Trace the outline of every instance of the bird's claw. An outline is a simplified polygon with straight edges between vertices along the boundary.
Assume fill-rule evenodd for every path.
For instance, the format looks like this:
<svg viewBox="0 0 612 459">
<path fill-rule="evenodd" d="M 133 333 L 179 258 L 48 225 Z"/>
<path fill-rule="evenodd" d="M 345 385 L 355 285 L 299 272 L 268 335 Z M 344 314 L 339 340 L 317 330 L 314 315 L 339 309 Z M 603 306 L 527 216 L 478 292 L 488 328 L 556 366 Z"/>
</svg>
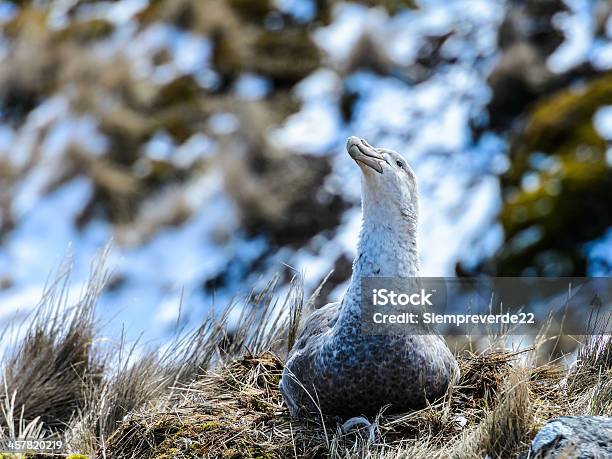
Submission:
<svg viewBox="0 0 612 459">
<path fill-rule="evenodd" d="M 344 422 L 341 426 L 341 431 L 345 434 L 349 431 L 356 426 L 361 425 L 367 428 L 368 432 L 368 438 L 370 443 L 376 443 L 376 436 L 377 424 L 376 422 L 372 423 L 366 418 L 361 416 L 351 418 Z"/>
</svg>

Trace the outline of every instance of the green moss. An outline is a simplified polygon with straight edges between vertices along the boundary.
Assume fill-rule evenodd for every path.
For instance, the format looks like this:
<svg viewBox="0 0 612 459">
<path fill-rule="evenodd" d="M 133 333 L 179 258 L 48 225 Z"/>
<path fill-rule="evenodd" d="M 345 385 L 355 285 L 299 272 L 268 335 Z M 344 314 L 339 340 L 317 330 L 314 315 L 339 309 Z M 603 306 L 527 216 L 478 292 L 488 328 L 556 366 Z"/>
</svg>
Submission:
<svg viewBox="0 0 612 459">
<path fill-rule="evenodd" d="M 268 452 L 264 452 L 264 453 L 254 456 L 254 459 L 274 459 L 277 457 L 274 453 Z"/>
<path fill-rule="evenodd" d="M 209 422 L 202 423 L 199 427 L 203 430 L 210 430 L 219 428 L 221 425 L 221 423 L 217 421 L 207 421 Z"/>
<path fill-rule="evenodd" d="M 612 104 L 612 75 L 607 75 L 589 83 L 583 88 L 579 90 L 567 89 L 553 96 L 536 106 L 525 129 L 522 139 L 526 150 L 534 150 L 551 151 L 557 149 L 576 135 L 576 127 L 584 125 L 585 121 L 590 122 L 595 112 L 602 106 Z"/>
<path fill-rule="evenodd" d="M 177 448 L 171 447 L 162 452 L 158 452 L 161 448 L 156 449 L 157 452 L 152 456 L 156 459 L 174 459 L 178 457 L 181 452 L 179 448 Z"/>
<path fill-rule="evenodd" d="M 593 126 L 592 117 L 601 106 L 612 104 L 612 75 L 607 75 L 593 81 L 580 90 L 567 89 L 547 98 L 535 106 L 527 121 L 524 130 L 513 140 L 511 148 L 512 165 L 505 177 L 506 181 L 515 182 L 519 181 L 528 166 L 529 157 L 535 152 L 542 152 L 553 155 L 573 154 L 577 149 L 585 146 L 597 149 L 599 155 L 603 157 L 606 145 L 604 140 L 598 135 Z"/>
<path fill-rule="evenodd" d="M 89 456 L 81 454 L 71 454 L 67 456 L 66 459 L 90 459 Z"/>
<path fill-rule="evenodd" d="M 505 232 L 505 242 L 502 248 L 484 269 L 499 275 L 518 275 L 529 266 L 540 274 L 546 273 L 546 265 L 556 264 L 562 275 L 584 275 L 587 263 L 581 245 L 600 236 L 612 223 L 609 206 L 612 201 L 612 171 L 606 160 L 607 145 L 594 128 L 593 116 L 601 106 L 612 104 L 612 76 L 608 75 L 591 82 L 580 90 L 563 90 L 536 105 L 525 123 L 524 129 L 512 142 L 510 154 L 512 161 L 511 168 L 501 179 L 504 202 L 499 218 Z M 532 228 L 538 235 L 526 244 L 520 242 L 523 231 Z M 536 184 L 526 188 L 522 183 L 528 175 L 537 178 Z"/>
<path fill-rule="evenodd" d="M 262 413 L 271 414 L 275 413 L 274 412 L 274 407 L 264 401 L 261 400 L 256 397 L 251 397 L 250 402 L 251 407 L 258 411 Z"/>
<path fill-rule="evenodd" d="M 169 430 L 166 426 L 164 435 L 160 437 L 162 440 L 155 449 L 153 456 L 157 459 L 167 459 L 181 457 L 187 452 L 189 457 L 199 457 L 205 455 L 209 452 L 210 445 L 202 443 L 200 440 L 207 437 L 210 433 L 217 429 L 223 429 L 224 426 L 222 422 L 205 415 L 205 416 L 191 418 L 188 423 L 173 428 Z"/>
<path fill-rule="evenodd" d="M 560 169 L 557 173 L 543 173 L 539 174 L 540 185 L 537 189 L 528 191 L 522 190 L 512 197 L 507 199 L 500 215 L 500 219 L 508 235 L 512 236 L 523 229 L 532 225 L 537 219 L 539 223 L 544 223 L 545 229 L 550 231 L 561 230 L 566 226 L 565 217 L 570 218 L 574 212 L 578 212 L 584 204 L 579 198 L 582 194 L 586 195 L 606 186 L 610 179 L 607 164 L 600 162 L 581 162 L 571 158 L 562 158 Z"/>
<path fill-rule="evenodd" d="M 249 450 L 248 451 L 248 457 L 255 459 L 275 459 L 279 456 L 275 453 L 270 451 L 261 450 L 263 449 L 256 447 Z"/>
<path fill-rule="evenodd" d="M 269 383 L 274 386 L 276 386 L 280 384 L 281 378 L 281 373 L 276 374 L 270 375 L 269 379 Z"/>
</svg>

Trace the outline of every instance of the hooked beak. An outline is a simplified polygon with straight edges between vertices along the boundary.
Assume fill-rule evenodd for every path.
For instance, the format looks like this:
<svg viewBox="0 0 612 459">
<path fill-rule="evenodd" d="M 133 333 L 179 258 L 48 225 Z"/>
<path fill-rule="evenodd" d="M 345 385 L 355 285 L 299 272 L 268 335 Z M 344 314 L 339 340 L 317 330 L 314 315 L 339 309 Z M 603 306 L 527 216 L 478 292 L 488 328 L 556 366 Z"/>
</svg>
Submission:
<svg viewBox="0 0 612 459">
<path fill-rule="evenodd" d="M 352 159 L 365 165 L 382 174 L 383 170 L 381 162 L 386 161 L 382 154 L 377 151 L 363 139 L 351 135 L 347 140 L 346 148 Z"/>
</svg>

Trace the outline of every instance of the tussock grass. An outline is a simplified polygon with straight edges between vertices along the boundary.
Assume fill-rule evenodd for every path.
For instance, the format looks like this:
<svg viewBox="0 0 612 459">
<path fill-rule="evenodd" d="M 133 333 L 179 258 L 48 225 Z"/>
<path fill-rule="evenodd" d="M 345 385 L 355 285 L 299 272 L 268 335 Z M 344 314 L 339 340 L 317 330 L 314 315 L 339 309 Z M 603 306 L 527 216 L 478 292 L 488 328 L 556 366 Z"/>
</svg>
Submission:
<svg viewBox="0 0 612 459">
<path fill-rule="evenodd" d="M 279 458 L 289 457 L 434 458 L 499 458 L 518 457 L 528 451 L 531 438 L 546 421 L 558 415 L 599 414 L 612 415 L 612 342 L 599 336 L 588 340 L 578 351 L 576 364 L 568 371 L 558 361 L 539 365 L 538 347 L 517 352 L 496 347 L 457 353 L 462 377 L 443 399 L 419 411 L 390 416 L 383 410 L 368 426 L 357 424 L 347 431 L 341 429 L 342 419 L 322 415 L 307 419 L 290 419 L 278 389 L 286 351 L 295 337 L 302 312 L 311 309 L 314 298 L 306 299 L 298 276 L 281 295 L 278 278 L 229 306 L 219 315 L 208 315 L 197 329 L 180 335 L 163 350 L 153 349 L 136 354 L 136 345 L 100 339 L 94 306 L 108 276 L 104 268 L 105 252 L 93 270 L 90 282 L 75 306 L 67 303 L 69 272 L 65 269 L 47 289 L 24 337 L 13 345 L 3 360 L 0 427 L 0 438 L 60 436 L 68 446 L 69 453 L 83 453 L 89 457 L 128 459 L 163 458 L 240 457 Z"/>
<path fill-rule="evenodd" d="M 84 388 L 97 386 L 101 382 L 103 366 L 93 347 L 95 324 L 95 305 L 106 280 L 106 275 L 102 267 L 107 254 L 106 250 L 101 256 L 100 264 L 92 269 L 90 280 L 77 304 L 72 306 L 67 303 L 70 278 L 70 271 L 68 263 L 61 267 L 57 277 L 45 290 L 39 305 L 30 319 L 29 327 L 21 340 L 11 346 L 2 361 L 2 372 L 1 376 L 3 391 L 0 401 L 5 407 L 12 406 L 13 414 L 5 411 L 0 423 L 3 433 L 9 432 L 12 437 L 23 429 L 18 427 L 25 419 L 30 423 L 41 423 L 47 431 L 61 430 L 72 420 L 74 413 L 84 408 L 86 402 Z M 44 429 L 36 429 L 40 434 Z"/>
</svg>

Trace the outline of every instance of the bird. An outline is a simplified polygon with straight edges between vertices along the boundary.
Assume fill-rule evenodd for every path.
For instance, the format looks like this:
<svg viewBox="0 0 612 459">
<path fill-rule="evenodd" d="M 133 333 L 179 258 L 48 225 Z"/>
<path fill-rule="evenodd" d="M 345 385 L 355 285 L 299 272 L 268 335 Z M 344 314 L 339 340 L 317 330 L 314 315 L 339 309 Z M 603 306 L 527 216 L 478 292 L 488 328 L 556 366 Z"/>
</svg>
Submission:
<svg viewBox="0 0 612 459">
<path fill-rule="evenodd" d="M 417 236 L 419 198 L 415 173 L 401 154 L 389 149 L 372 147 L 365 139 L 350 136 L 346 145 L 347 152 L 361 170 L 362 202 L 362 223 L 349 285 L 341 301 L 328 304 L 316 310 L 302 322 L 294 345 L 287 356 L 280 383 L 280 392 L 291 416 L 320 413 L 342 417 L 377 415 L 383 407 L 391 414 L 424 407 L 428 403 L 444 396 L 450 386 L 460 377 L 458 364 L 443 338 L 437 334 L 369 334 L 364 332 L 361 317 L 361 279 L 368 277 L 418 278 L 420 270 Z"/>
</svg>

